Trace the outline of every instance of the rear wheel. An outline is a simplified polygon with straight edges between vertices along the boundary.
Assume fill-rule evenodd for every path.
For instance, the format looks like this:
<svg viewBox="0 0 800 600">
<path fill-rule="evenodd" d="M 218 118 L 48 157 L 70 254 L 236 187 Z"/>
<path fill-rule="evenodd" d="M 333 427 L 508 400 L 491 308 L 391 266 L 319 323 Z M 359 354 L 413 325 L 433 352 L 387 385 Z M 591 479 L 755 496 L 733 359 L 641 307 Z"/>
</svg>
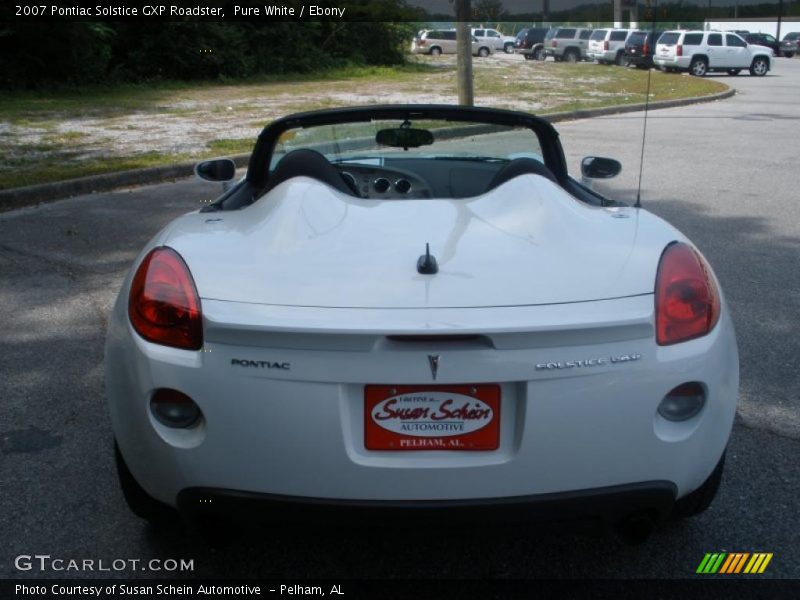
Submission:
<svg viewBox="0 0 800 600">
<path fill-rule="evenodd" d="M 514 51 L 514 43 L 512 42 L 506 42 L 504 46 L 504 52 L 508 54 L 512 54 Z"/>
<path fill-rule="evenodd" d="M 438 56 L 442 54 L 441 48 L 437 47 L 432 47 L 430 50 L 429 54 L 433 56 Z"/>
<path fill-rule="evenodd" d="M 629 60 L 628 60 L 623 52 L 618 52 L 615 59 L 615 64 L 619 66 L 626 66 L 629 64 Z"/>
<path fill-rule="evenodd" d="M 131 511 L 139 517 L 148 521 L 152 526 L 161 528 L 179 522 L 179 516 L 176 510 L 150 496 L 140 485 L 133 476 L 123 458 L 115 441 L 114 446 L 115 459 L 119 482 L 125 499 Z"/>
<path fill-rule="evenodd" d="M 688 518 L 700 514 L 709 508 L 716 495 L 720 485 L 724 468 L 725 455 L 724 452 L 714 470 L 705 482 L 696 490 L 676 501 L 672 511 L 672 517 L 677 518 Z"/>
<path fill-rule="evenodd" d="M 534 60 L 541 61 L 545 60 L 546 56 L 544 48 L 540 47 L 534 50 L 532 55 Z"/>
<path fill-rule="evenodd" d="M 753 60 L 750 69 L 750 74 L 753 76 L 765 76 L 769 69 L 769 65 L 767 60 L 762 57 L 758 57 Z"/>
<path fill-rule="evenodd" d="M 729 75 L 733 76 L 737 76 L 741 71 L 741 69 L 730 69 L 727 71 Z"/>
<path fill-rule="evenodd" d="M 485 57 L 489 56 L 490 52 L 488 48 L 484 47 L 481 47 L 478 51 L 478 56 L 481 57 L 485 58 Z"/>
<path fill-rule="evenodd" d="M 698 77 L 702 77 L 706 75 L 708 71 L 708 64 L 706 60 L 702 58 L 696 58 L 691 61 L 690 65 L 689 70 L 691 74 Z"/>
<path fill-rule="evenodd" d="M 579 59 L 579 55 L 577 50 L 573 49 L 569 49 L 565 51 L 563 58 L 564 61 L 570 63 L 576 63 Z"/>
<path fill-rule="evenodd" d="M 791 58 L 795 55 L 794 54 L 793 52 L 785 52 L 784 51 L 783 56 L 787 58 Z"/>
</svg>

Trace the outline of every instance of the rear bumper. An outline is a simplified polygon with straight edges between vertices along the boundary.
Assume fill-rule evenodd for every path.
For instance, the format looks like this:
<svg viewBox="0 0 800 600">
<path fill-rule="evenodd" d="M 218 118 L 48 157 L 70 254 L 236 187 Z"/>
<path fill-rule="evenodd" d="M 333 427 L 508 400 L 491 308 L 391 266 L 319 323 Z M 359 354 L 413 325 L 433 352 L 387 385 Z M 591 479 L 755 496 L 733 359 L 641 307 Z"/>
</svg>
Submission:
<svg viewBox="0 0 800 600">
<path fill-rule="evenodd" d="M 617 50 L 610 50 L 608 51 L 588 51 L 587 54 L 588 58 L 599 61 L 615 61 L 617 54 Z"/>
<path fill-rule="evenodd" d="M 668 516 L 675 501 L 678 488 L 672 483 L 661 480 L 559 493 L 475 500 L 407 501 L 377 501 L 335 500 L 256 493 L 214 488 L 187 488 L 178 493 L 178 507 L 187 518 L 216 517 L 245 522 L 304 523 L 331 523 L 354 522 L 361 524 L 382 524 L 415 522 L 447 523 L 478 520 L 484 524 L 518 524 L 528 522 L 590 520 L 613 525 L 632 515 L 645 515 L 658 523 Z"/>
<path fill-rule="evenodd" d="M 640 54 L 633 55 L 626 53 L 625 55 L 630 64 L 635 65 L 644 65 L 653 66 L 653 60 L 651 56 L 644 56 Z"/>
<path fill-rule="evenodd" d="M 690 57 L 667 57 L 655 56 L 653 58 L 653 62 L 656 66 L 682 69 L 688 69 L 689 65 Z"/>
<path fill-rule="evenodd" d="M 132 474 L 150 495 L 174 507 L 191 489 L 233 490 L 236 497 L 276 499 L 321 498 L 334 505 L 412 506 L 421 498 L 436 505 L 497 503 L 496 498 L 561 498 L 564 492 L 634 486 L 643 481 L 671 482 L 679 498 L 697 488 L 713 470 L 726 445 L 734 417 L 738 385 L 736 343 L 727 310 L 712 334 L 680 345 L 657 348 L 652 341 L 652 296 L 569 305 L 473 310 L 447 309 L 424 312 L 428 324 L 478 333 L 475 340 L 439 346 L 431 342 L 396 342 L 374 332 L 379 321 L 384 334 L 400 331 L 416 333 L 413 311 L 364 311 L 334 308 L 345 331 L 314 334 L 315 326 L 332 321 L 319 311 L 204 301 L 206 343 L 214 352 L 190 352 L 153 345 L 135 336 L 130 327 L 123 295 L 112 316 L 106 353 L 107 389 L 114 433 Z M 429 357 L 432 352 L 443 357 L 435 384 L 500 384 L 499 448 L 488 452 L 417 451 L 409 453 L 365 449 L 365 382 L 398 385 L 433 385 Z M 204 415 L 203 425 L 184 430 L 168 429 L 155 422 L 148 405 L 152 389 L 177 389 L 196 400 Z M 657 405 L 668 391 L 684 381 L 701 381 L 708 389 L 708 402 L 700 414 L 682 423 L 667 422 L 657 414 Z M 536 365 L 629 354 L 641 355 L 636 361 L 586 368 L 537 369 Z M 233 359 L 291 364 L 291 370 L 245 368 L 231 364 Z M 279 322 L 291 335 L 253 324 Z M 524 324 L 523 331 L 512 331 L 510 320 Z M 580 317 L 592 323 L 592 328 L 580 327 Z"/>
</svg>

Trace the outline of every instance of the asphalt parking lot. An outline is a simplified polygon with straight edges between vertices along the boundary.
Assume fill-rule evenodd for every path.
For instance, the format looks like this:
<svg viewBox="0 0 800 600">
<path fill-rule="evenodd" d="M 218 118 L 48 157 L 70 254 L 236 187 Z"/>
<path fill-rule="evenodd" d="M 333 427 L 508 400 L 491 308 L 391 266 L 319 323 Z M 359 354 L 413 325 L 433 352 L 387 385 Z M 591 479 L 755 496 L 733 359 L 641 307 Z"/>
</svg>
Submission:
<svg viewBox="0 0 800 600">
<path fill-rule="evenodd" d="M 45 576 L 88 577 L 115 573 L 18 571 L 13 562 L 19 554 L 43 554 L 70 559 L 161 558 L 194 559 L 195 575 L 204 577 L 253 576 L 284 578 L 382 578 L 423 577 L 482 578 L 592 577 L 691 578 L 705 552 L 774 552 L 766 577 L 800 578 L 800 401 L 800 321 L 800 208 L 797 197 L 797 133 L 800 129 L 800 60 L 779 59 L 768 77 L 720 77 L 740 91 L 727 101 L 652 112 L 648 117 L 641 196 L 644 207 L 669 220 L 698 244 L 716 270 L 734 315 L 741 355 L 741 397 L 720 494 L 709 512 L 689 522 L 665 524 L 646 545 L 632 547 L 596 533 L 549 527 L 526 530 L 469 528 L 417 531 L 412 525 L 386 530 L 253 529 L 228 548 L 214 550 L 179 529 L 157 535 L 128 512 L 118 487 L 113 462 L 110 425 L 103 394 L 103 348 L 106 318 L 122 278 L 146 240 L 171 219 L 217 194 L 215 187 L 192 180 L 82 197 L 0 214 L 0 328 L 5 349 L 0 355 L 0 536 L 0 577 Z M 624 163 L 623 175 L 601 190 L 627 201 L 636 197 L 644 116 L 640 113 L 558 124 L 573 170 L 586 154 L 612 155 Z M 116 575 L 153 577 L 161 574 L 125 570 Z M 653 77 L 683 77 L 654 72 Z"/>
</svg>

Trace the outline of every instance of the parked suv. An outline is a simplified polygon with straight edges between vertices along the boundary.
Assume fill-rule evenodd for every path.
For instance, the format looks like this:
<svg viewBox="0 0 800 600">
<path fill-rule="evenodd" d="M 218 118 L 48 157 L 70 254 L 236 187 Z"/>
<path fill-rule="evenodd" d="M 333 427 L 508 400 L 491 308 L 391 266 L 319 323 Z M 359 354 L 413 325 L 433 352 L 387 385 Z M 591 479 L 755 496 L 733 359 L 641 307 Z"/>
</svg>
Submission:
<svg viewBox="0 0 800 600">
<path fill-rule="evenodd" d="M 556 61 L 574 62 L 587 59 L 588 42 L 593 30 L 592 29 L 571 27 L 564 27 L 556 29 L 548 45 L 546 45 L 546 55 L 554 57 Z"/>
<path fill-rule="evenodd" d="M 628 38 L 625 44 L 625 59 L 627 63 L 642 69 L 649 69 L 653 67 L 653 54 L 658 40 L 662 32 L 650 30 L 651 31 L 634 31 Z"/>
<path fill-rule="evenodd" d="M 432 55 L 449 54 L 454 54 L 457 52 L 456 29 L 448 30 L 430 30 L 421 32 L 412 42 L 412 52 L 419 54 L 428 54 Z M 488 56 L 491 52 L 491 48 L 483 42 L 480 42 L 473 36 L 472 47 L 472 54 L 483 57 Z"/>
<path fill-rule="evenodd" d="M 791 58 L 796 54 L 800 53 L 800 32 L 791 32 L 786 34 L 781 42 L 781 50 L 784 56 Z"/>
<path fill-rule="evenodd" d="M 515 45 L 515 49 L 518 54 L 522 54 L 527 59 L 544 60 L 546 56 L 545 51 L 545 41 L 547 36 L 551 29 L 546 28 L 526 28 L 521 30 L 517 35 Z"/>
<path fill-rule="evenodd" d="M 608 64 L 615 63 L 619 65 L 626 65 L 625 56 L 625 44 L 632 31 L 629 29 L 595 29 L 589 38 L 587 54 L 589 58 L 596 60 L 601 64 Z"/>
<path fill-rule="evenodd" d="M 666 32 L 659 38 L 653 60 L 656 65 L 667 71 L 688 70 L 692 75 L 703 76 L 710 71 L 726 71 L 732 75 L 736 75 L 743 69 L 748 69 L 753 76 L 764 76 L 772 67 L 772 49 L 757 45 L 750 45 L 736 33 L 713 31 L 686 31 L 680 30 Z"/>
<path fill-rule="evenodd" d="M 515 38 L 503 35 L 498 31 L 494 29 L 480 29 L 472 28 L 472 34 L 478 41 L 490 46 L 493 52 L 502 51 L 509 54 L 514 53 L 515 45 Z"/>
<path fill-rule="evenodd" d="M 748 43 L 764 46 L 771 48 L 776 56 L 783 56 L 789 58 L 793 57 L 798 51 L 797 37 L 794 41 L 787 39 L 789 34 L 785 36 L 783 41 L 779 41 L 773 35 L 762 33 L 753 33 L 742 36 Z"/>
</svg>

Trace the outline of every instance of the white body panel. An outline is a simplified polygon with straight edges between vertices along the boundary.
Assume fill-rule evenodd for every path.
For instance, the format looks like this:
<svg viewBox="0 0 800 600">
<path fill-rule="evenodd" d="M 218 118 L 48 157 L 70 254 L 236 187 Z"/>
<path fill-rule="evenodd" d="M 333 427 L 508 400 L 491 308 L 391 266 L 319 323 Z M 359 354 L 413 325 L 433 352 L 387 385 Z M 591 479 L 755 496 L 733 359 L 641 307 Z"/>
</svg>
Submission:
<svg viewBox="0 0 800 600">
<path fill-rule="evenodd" d="M 201 298 L 280 305 L 370 308 L 413 308 L 513 306 L 578 302 L 653 293 L 655 269 L 664 246 L 679 234 L 648 214 L 631 209 L 602 209 L 580 203 L 551 181 L 536 175 L 524 175 L 484 195 L 469 199 L 439 200 L 362 200 L 343 194 L 308 178 L 296 178 L 279 186 L 265 199 L 241 211 L 213 215 L 194 213 L 179 219 L 165 242 L 187 259 Z M 428 242 L 441 270 L 434 278 L 416 272 L 416 261 Z"/>
</svg>

